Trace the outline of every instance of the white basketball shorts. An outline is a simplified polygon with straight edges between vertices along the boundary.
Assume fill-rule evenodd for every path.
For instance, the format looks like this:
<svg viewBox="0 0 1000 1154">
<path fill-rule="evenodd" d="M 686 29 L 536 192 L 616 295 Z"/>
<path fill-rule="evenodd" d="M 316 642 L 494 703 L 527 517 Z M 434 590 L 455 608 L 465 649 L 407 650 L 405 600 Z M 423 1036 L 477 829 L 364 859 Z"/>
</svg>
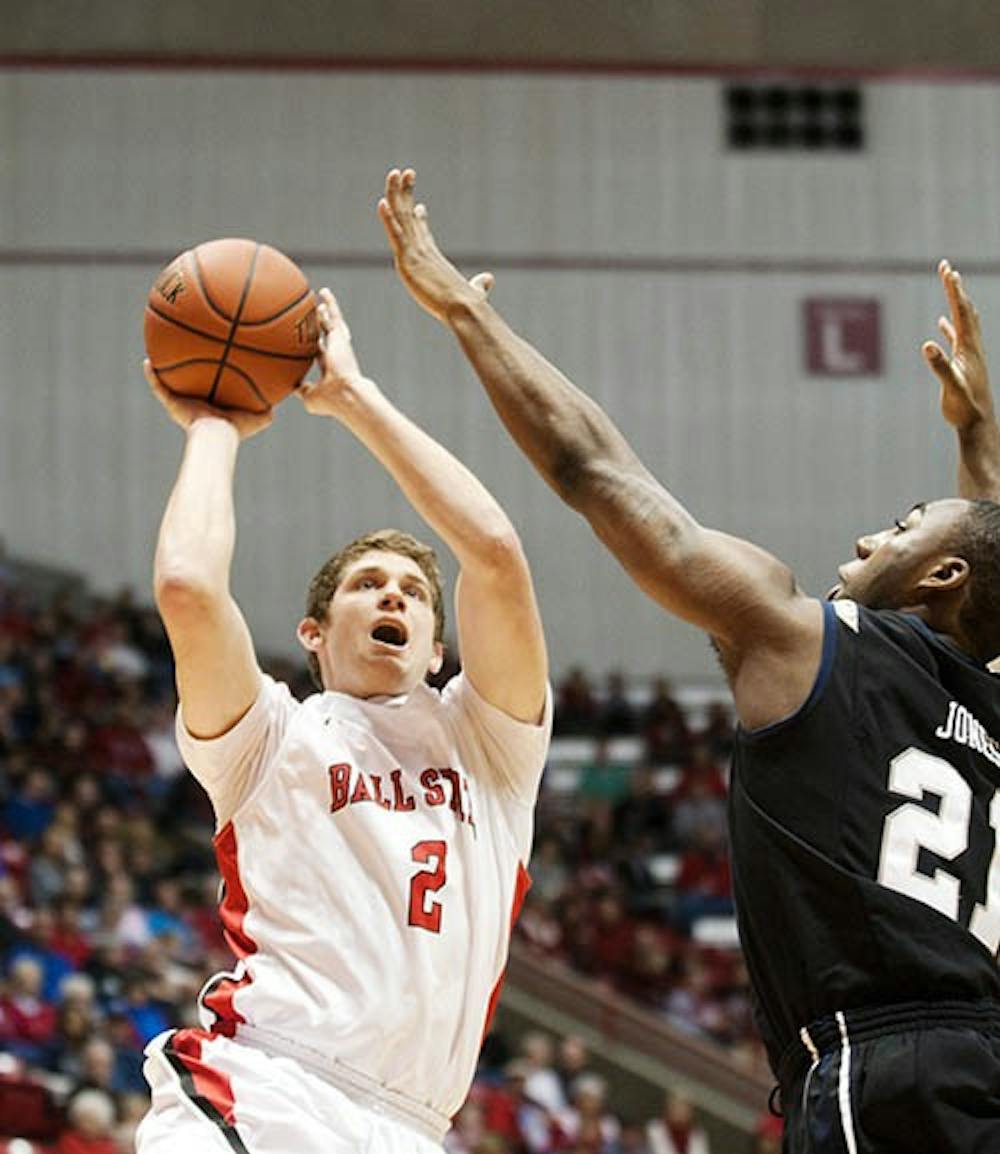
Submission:
<svg viewBox="0 0 1000 1154">
<path fill-rule="evenodd" d="M 362 1105 L 294 1059 L 276 1055 L 197 1030 L 182 1030 L 161 1035 L 147 1046 L 144 1074 L 152 1089 L 152 1104 L 136 1135 L 136 1154 L 442 1154 L 442 1146 L 427 1134 L 392 1115 L 381 1112 L 377 1101 Z"/>
</svg>

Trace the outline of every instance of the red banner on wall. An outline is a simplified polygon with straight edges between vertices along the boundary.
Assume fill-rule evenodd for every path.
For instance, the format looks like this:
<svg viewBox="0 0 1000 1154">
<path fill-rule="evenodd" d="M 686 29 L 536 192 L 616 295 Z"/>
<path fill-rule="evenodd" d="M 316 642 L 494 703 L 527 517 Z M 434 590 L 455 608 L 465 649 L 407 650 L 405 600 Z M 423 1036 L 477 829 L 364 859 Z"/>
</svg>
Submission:
<svg viewBox="0 0 1000 1154">
<path fill-rule="evenodd" d="M 882 371 L 880 301 L 872 298 L 837 297 L 806 299 L 803 304 L 807 372 L 811 375 L 844 377 L 879 376 Z"/>
</svg>

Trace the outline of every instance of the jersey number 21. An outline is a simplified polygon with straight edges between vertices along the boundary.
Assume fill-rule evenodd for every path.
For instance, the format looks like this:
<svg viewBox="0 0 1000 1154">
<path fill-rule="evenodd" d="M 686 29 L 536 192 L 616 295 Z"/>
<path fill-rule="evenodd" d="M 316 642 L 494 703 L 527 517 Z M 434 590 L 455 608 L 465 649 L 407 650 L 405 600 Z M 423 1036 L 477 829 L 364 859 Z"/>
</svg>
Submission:
<svg viewBox="0 0 1000 1154">
<path fill-rule="evenodd" d="M 929 793 L 941 799 L 936 814 L 918 804 L 905 802 L 885 817 L 878 873 L 879 883 L 935 909 L 955 921 L 959 919 L 961 882 L 943 867 L 926 874 L 917 868 L 921 848 L 951 862 L 967 849 L 972 812 L 973 793 L 969 784 L 949 762 L 911 746 L 890 762 L 888 788 L 894 793 L 919 800 Z M 989 823 L 994 833 L 994 849 L 989 867 L 984 904 L 976 903 L 968 928 L 995 955 L 1000 945 L 1000 828 L 1000 790 L 993 797 L 989 811 Z"/>
</svg>

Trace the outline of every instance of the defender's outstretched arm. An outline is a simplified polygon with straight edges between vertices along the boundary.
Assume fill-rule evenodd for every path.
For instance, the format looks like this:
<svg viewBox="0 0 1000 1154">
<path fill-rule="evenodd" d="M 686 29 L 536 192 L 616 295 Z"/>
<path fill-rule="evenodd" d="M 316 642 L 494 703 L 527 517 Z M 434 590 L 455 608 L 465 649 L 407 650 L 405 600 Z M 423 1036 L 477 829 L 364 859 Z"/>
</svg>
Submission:
<svg viewBox="0 0 1000 1154">
<path fill-rule="evenodd" d="M 467 282 L 439 250 L 428 226 L 426 208 L 413 202 L 414 171 L 391 171 L 379 209 L 401 277 L 413 297 L 432 315 L 452 329 L 513 438 L 560 497 L 583 515 L 637 584 L 663 607 L 709 632 L 717 641 L 733 685 L 737 708 L 745 724 L 765 724 L 794 710 L 807 695 L 818 665 L 822 633 L 822 613 L 819 603 L 801 594 L 785 564 L 751 543 L 703 527 L 647 470 L 606 413 L 506 324 L 485 299 L 493 278 L 483 273 Z"/>
</svg>

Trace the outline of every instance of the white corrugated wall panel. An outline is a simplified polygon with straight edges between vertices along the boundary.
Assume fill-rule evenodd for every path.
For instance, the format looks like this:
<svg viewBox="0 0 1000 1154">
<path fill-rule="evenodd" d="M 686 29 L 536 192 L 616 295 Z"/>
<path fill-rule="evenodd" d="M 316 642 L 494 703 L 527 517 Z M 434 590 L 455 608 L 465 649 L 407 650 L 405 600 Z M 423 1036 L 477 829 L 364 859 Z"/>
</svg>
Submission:
<svg viewBox="0 0 1000 1154">
<path fill-rule="evenodd" d="M 855 156 L 739 155 L 722 148 L 721 85 L 713 78 L 445 74 L 0 71 L 0 373 L 0 529 L 12 551 L 79 567 L 106 588 L 125 581 L 147 589 L 156 524 L 179 457 L 180 438 L 146 394 L 139 372 L 142 302 L 159 260 L 195 241 L 217 235 L 254 235 L 302 256 L 314 284 L 329 281 L 341 294 L 364 365 L 399 403 L 467 461 L 507 504 L 532 555 L 557 670 L 574 662 L 700 677 L 714 674 L 706 643 L 692 630 L 670 626 L 518 456 L 450 338 L 411 304 L 392 274 L 373 207 L 387 165 L 415 162 L 439 237 L 450 252 L 498 259 L 497 304 L 513 322 L 613 413 L 648 464 L 705 521 L 754 538 L 787 558 L 808 586 L 821 592 L 860 531 L 953 484 L 952 445 L 936 416 L 936 392 L 916 352 L 941 309 L 932 264 L 943 253 L 983 266 L 970 279 L 987 321 L 1000 314 L 998 87 L 868 83 L 870 149 Z M 290 401 L 270 431 L 244 449 L 239 475 L 240 540 L 234 584 L 262 647 L 287 647 L 309 575 L 331 547 L 376 523 L 420 527 L 388 480 L 343 431 L 306 416 Z M 799 321 L 804 296 L 871 295 L 883 300 L 885 370 L 880 380 L 830 381 L 804 376 Z M 844 261 L 842 273 L 815 263 Z"/>
</svg>

